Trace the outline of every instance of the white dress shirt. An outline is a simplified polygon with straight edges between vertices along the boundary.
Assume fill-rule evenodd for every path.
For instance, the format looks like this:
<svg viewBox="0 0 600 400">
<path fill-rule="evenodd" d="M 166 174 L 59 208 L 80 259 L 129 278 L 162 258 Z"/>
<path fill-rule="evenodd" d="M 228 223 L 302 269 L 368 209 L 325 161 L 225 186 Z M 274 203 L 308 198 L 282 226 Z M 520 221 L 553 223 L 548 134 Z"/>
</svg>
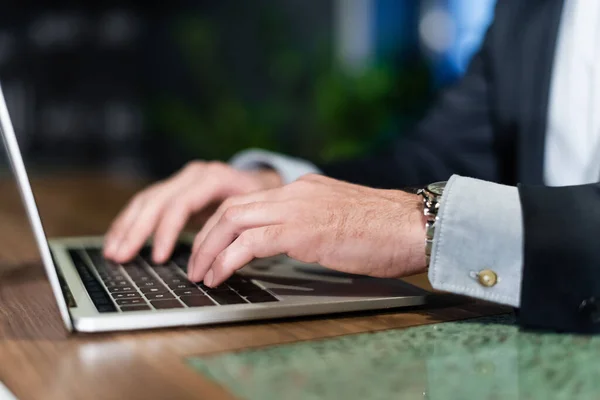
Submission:
<svg viewBox="0 0 600 400">
<path fill-rule="evenodd" d="M 521 207 L 517 188 L 454 175 L 448 182 L 442 199 L 429 268 L 429 280 L 436 289 L 519 307 L 523 265 L 523 232 Z M 551 187 L 599 182 L 600 175 L 600 78 L 600 0 L 565 0 L 557 41 L 550 92 L 545 149 L 544 174 L 545 183 Z M 232 165 L 241 169 L 252 169 L 268 164 L 282 175 L 284 183 L 288 183 L 307 173 L 319 172 L 315 166 L 303 161 L 259 150 L 246 150 L 232 159 Z M 479 271 L 489 268 L 498 274 L 498 282 L 492 287 L 483 286 L 478 279 Z"/>
<path fill-rule="evenodd" d="M 546 137 L 544 173 L 545 183 L 550 186 L 563 186 L 598 182 L 600 174 L 600 97 L 600 1 L 578 0 L 566 0 L 563 7 L 551 82 Z"/>
</svg>

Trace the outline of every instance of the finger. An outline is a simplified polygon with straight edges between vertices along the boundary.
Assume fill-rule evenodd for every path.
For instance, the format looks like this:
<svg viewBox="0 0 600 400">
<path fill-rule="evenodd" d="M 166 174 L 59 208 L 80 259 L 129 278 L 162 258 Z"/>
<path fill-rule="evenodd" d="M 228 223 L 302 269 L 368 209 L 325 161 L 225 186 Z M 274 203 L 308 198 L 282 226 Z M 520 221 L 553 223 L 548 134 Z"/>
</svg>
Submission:
<svg viewBox="0 0 600 400">
<path fill-rule="evenodd" d="M 256 258 L 263 258 L 285 253 L 293 243 L 293 240 L 289 240 L 291 236 L 285 231 L 284 225 L 272 225 L 245 231 L 230 245 L 220 253 L 203 278 L 206 285 L 210 287 L 214 287 L 219 285 L 229 278 L 235 271 L 242 268 Z"/>
<path fill-rule="evenodd" d="M 139 252 L 141 248 L 151 235 L 159 219 L 169 200 L 162 198 L 160 199 L 148 200 L 124 235 L 114 258 L 118 262 L 125 262 L 129 260 Z"/>
<path fill-rule="evenodd" d="M 208 219 L 198 234 L 196 239 L 193 244 L 192 253 L 196 251 L 207 235 L 222 217 L 226 210 L 234 206 L 258 202 L 278 201 L 284 199 L 286 195 L 280 188 L 256 192 L 250 194 L 232 197 L 224 201 L 214 214 Z"/>
<path fill-rule="evenodd" d="M 159 217 L 155 231 L 153 243 L 153 261 L 156 263 L 165 263 L 170 257 L 180 233 L 184 228 L 189 218 L 195 211 L 188 202 L 178 201 L 174 201 L 165 208 L 163 215 Z"/>
<path fill-rule="evenodd" d="M 127 261 L 140 251 L 141 248 L 155 230 L 161 218 L 163 212 L 168 209 L 168 205 L 178 194 L 186 192 L 190 185 L 197 177 L 191 168 L 184 168 L 163 183 L 154 184 L 155 189 L 149 192 L 146 196 L 147 200 L 144 205 L 128 227 L 124 229 L 123 237 L 114 257 L 115 261 L 122 262 Z"/>
<path fill-rule="evenodd" d="M 179 235 L 192 215 L 195 214 L 214 201 L 217 195 L 215 187 L 206 187 L 202 185 L 197 189 L 174 201 L 166 209 L 156 228 L 154 237 L 153 256 L 155 262 L 160 263 L 165 262 L 170 256 L 178 239 Z"/>
<path fill-rule="evenodd" d="M 155 190 L 149 192 L 146 196 L 146 200 L 136 216 L 124 230 L 123 235 L 118 248 L 113 258 L 118 262 L 126 262 L 139 252 L 141 248 L 148 239 L 154 230 L 161 214 L 165 209 L 167 205 L 178 191 L 179 183 L 176 179 L 165 184 L 158 185 Z"/>
<path fill-rule="evenodd" d="M 104 252 L 105 257 L 110 258 L 115 257 L 121 242 L 130 225 L 132 224 L 143 207 L 146 200 L 145 193 L 143 193 L 135 197 L 124 209 L 117 217 L 109 229 L 105 237 Z"/>
<path fill-rule="evenodd" d="M 219 254 L 237 238 L 240 234 L 246 230 L 258 227 L 279 224 L 283 222 L 286 217 L 286 213 L 289 212 L 286 203 L 281 202 L 279 203 L 272 202 L 268 203 L 252 203 L 230 207 L 222 215 L 219 221 L 207 235 L 197 250 L 192 255 L 188 269 L 188 275 L 193 281 L 194 279 L 201 280 L 200 276 L 204 275 Z"/>
</svg>

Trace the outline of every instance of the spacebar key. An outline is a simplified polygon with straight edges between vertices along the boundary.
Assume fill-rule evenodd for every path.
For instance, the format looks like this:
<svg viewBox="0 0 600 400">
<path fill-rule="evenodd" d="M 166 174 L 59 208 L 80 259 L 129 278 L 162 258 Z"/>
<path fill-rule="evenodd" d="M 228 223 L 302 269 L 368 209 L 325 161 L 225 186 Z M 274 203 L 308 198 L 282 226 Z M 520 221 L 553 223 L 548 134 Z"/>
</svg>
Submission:
<svg viewBox="0 0 600 400">
<path fill-rule="evenodd" d="M 169 299 L 165 300 L 158 300 L 150 301 L 151 305 L 155 307 L 153 308 L 160 309 L 166 309 L 183 308 L 183 306 L 178 300 L 174 299 Z"/>
<path fill-rule="evenodd" d="M 189 307 L 198 307 L 211 306 L 215 306 L 215 303 L 210 299 L 206 296 L 183 296 L 179 298 L 182 301 Z"/>
<path fill-rule="evenodd" d="M 222 305 L 238 304 L 247 303 L 244 299 L 235 293 L 233 292 L 215 292 L 213 293 L 209 293 L 209 296 L 213 299 L 219 304 Z"/>
</svg>

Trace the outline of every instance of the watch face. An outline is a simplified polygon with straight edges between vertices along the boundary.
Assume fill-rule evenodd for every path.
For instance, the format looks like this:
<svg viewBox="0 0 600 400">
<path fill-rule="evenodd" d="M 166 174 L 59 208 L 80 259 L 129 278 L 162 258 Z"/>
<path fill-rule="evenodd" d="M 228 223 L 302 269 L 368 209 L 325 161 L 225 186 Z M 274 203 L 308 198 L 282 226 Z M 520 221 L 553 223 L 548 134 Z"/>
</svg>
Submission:
<svg viewBox="0 0 600 400">
<path fill-rule="evenodd" d="M 443 193 L 444 189 L 446 185 L 446 182 L 437 182 L 431 184 L 427 186 L 427 190 L 434 194 L 434 195 L 441 196 Z"/>
</svg>

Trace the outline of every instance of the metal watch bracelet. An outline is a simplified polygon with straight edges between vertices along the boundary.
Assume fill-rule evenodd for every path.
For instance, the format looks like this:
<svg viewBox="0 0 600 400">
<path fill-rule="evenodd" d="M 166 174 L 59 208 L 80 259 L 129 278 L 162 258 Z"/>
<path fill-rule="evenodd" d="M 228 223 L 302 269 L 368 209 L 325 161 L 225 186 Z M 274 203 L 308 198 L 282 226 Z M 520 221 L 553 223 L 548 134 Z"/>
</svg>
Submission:
<svg viewBox="0 0 600 400">
<path fill-rule="evenodd" d="M 421 189 L 417 192 L 423 199 L 423 204 L 424 208 L 423 211 L 426 219 L 425 226 L 426 233 L 425 244 L 425 252 L 427 267 L 429 267 L 433 243 L 436 224 L 438 220 L 438 213 L 442 194 L 445 186 L 445 182 L 439 182 L 429 185 L 425 188 Z"/>
</svg>

